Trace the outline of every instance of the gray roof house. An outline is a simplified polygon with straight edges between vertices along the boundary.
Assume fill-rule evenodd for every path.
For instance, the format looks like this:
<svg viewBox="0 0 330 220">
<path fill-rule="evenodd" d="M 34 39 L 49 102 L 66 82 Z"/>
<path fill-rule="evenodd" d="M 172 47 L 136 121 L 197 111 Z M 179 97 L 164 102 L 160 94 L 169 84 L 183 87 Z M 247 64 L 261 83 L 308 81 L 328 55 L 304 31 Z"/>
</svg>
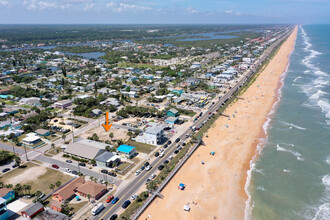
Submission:
<svg viewBox="0 0 330 220">
<path fill-rule="evenodd" d="M 91 160 L 94 159 L 105 151 L 105 146 L 107 145 L 100 142 L 80 138 L 82 139 L 79 139 L 74 142 L 75 143 L 70 143 L 66 148 L 64 151 L 65 153 L 69 154 L 83 158 Z"/>
<path fill-rule="evenodd" d="M 112 168 L 119 165 L 121 161 L 119 156 L 118 155 L 111 152 L 106 151 L 104 152 L 95 158 L 96 162 L 99 167 L 103 167 L 105 168 L 109 167 Z"/>
</svg>

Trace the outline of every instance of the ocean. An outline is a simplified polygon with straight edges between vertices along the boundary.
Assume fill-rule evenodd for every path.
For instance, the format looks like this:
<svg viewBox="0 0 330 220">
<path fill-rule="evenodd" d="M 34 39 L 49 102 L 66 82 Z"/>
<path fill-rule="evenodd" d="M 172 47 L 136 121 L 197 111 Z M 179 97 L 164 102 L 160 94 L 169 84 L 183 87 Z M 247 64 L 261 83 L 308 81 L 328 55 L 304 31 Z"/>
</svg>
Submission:
<svg viewBox="0 0 330 220">
<path fill-rule="evenodd" d="M 267 140 L 261 140 L 262 149 L 258 158 L 252 165 L 250 182 L 246 189 L 249 195 L 249 201 L 246 212 L 246 219 L 265 220 L 321 220 L 330 219 L 330 25 L 299 25 L 297 38 L 287 71 L 283 80 L 283 85 L 279 92 L 279 100 L 274 106 L 274 111 L 269 116 L 269 120 L 265 125 Z"/>
</svg>

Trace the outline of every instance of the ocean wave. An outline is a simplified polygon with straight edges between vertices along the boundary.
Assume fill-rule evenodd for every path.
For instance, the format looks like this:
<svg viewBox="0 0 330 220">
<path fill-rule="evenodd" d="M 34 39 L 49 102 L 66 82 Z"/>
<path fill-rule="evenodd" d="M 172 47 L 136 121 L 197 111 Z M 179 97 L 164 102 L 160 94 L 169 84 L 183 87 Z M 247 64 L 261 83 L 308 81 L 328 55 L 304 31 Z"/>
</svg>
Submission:
<svg viewBox="0 0 330 220">
<path fill-rule="evenodd" d="M 330 218 L 330 203 L 326 203 L 324 204 L 323 204 L 319 207 L 317 212 L 316 213 L 314 218 L 312 219 L 315 220 L 329 220 Z"/>
<path fill-rule="evenodd" d="M 322 110 L 323 113 L 325 113 L 327 118 L 330 118 L 330 104 L 327 102 L 323 100 L 319 100 L 317 104 Z"/>
<path fill-rule="evenodd" d="M 330 190 L 330 175 L 326 175 L 322 177 L 322 182 L 324 186 L 325 186 L 327 190 Z"/>
<path fill-rule="evenodd" d="M 326 163 L 330 165 L 330 155 L 328 155 L 326 159 Z"/>
<path fill-rule="evenodd" d="M 266 191 L 264 187 L 260 186 L 257 186 L 257 190 L 264 191 Z"/>
<path fill-rule="evenodd" d="M 291 172 L 291 170 L 285 169 L 283 169 L 283 173 L 284 172 L 288 173 Z"/>
<path fill-rule="evenodd" d="M 326 95 L 324 94 L 329 94 L 321 90 L 318 90 L 317 92 L 309 97 L 310 99 L 319 100 L 321 96 Z"/>
<path fill-rule="evenodd" d="M 299 126 L 292 123 L 287 122 L 283 121 L 280 121 L 281 123 L 289 127 L 289 129 L 295 128 L 301 130 L 306 130 L 306 128 L 302 127 Z"/>
<path fill-rule="evenodd" d="M 293 155 L 297 158 L 297 160 L 303 161 L 304 159 L 300 153 L 292 150 L 289 150 L 280 146 L 280 144 L 277 144 L 276 149 L 277 147 L 277 151 L 286 152 L 287 152 Z"/>
<path fill-rule="evenodd" d="M 292 81 L 295 82 L 299 79 L 304 78 L 300 76 L 297 77 Z"/>
</svg>

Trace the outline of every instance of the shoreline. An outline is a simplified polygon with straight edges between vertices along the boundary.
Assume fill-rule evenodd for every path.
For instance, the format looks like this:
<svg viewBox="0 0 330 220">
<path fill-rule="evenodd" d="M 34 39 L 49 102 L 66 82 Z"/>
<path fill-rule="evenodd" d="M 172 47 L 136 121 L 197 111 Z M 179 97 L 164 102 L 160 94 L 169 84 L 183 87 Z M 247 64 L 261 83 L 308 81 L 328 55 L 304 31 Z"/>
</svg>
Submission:
<svg viewBox="0 0 330 220">
<path fill-rule="evenodd" d="M 278 86 L 276 89 L 276 94 L 274 97 L 275 100 L 269 112 L 266 117 L 266 119 L 263 125 L 262 134 L 261 134 L 259 139 L 259 143 L 257 144 L 256 153 L 251 160 L 249 170 L 247 170 L 247 179 L 245 184 L 244 189 L 248 198 L 246 201 L 246 205 L 245 209 L 244 220 L 248 220 L 251 219 L 252 213 L 251 195 L 248 189 L 251 183 L 252 177 L 252 172 L 259 157 L 268 140 L 268 129 L 276 111 L 281 100 L 282 94 L 282 89 L 284 85 L 284 81 L 288 71 L 290 64 L 290 58 L 293 52 L 295 47 L 296 41 L 297 40 L 295 39 L 291 53 L 288 56 L 288 60 L 285 71 L 283 73 L 280 77 L 280 81 L 278 82 Z M 298 26 L 296 26 L 295 29 L 298 30 Z M 296 37 L 297 39 L 297 31 L 296 33 Z"/>
<path fill-rule="evenodd" d="M 264 129 L 268 127 L 270 121 L 269 116 L 280 99 L 280 91 L 283 86 L 283 82 L 289 65 L 289 58 L 293 51 L 297 30 L 296 26 L 294 31 L 283 44 L 267 65 L 261 70 L 260 74 L 247 90 L 242 95 L 243 99 L 238 100 L 229 106 L 225 111 L 226 114 L 234 116 L 229 118 L 220 117 L 208 131 L 209 138 L 203 138 L 206 145 L 199 148 L 196 151 L 165 188 L 162 192 L 164 199 L 155 199 L 151 205 L 142 214 L 139 219 L 166 219 L 186 219 L 245 219 L 248 202 L 248 192 L 245 190 L 248 185 L 248 174 L 252 169 L 255 160 L 262 150 L 258 150 L 263 136 L 266 137 L 267 133 Z M 177 189 L 177 185 L 182 182 L 188 186 L 183 192 Z M 187 203 L 191 208 L 191 212 L 183 212 L 182 207 Z M 210 156 L 209 151 L 216 151 L 215 156 Z M 205 161 L 205 165 L 201 165 L 200 160 Z M 171 210 L 170 214 L 167 210 Z"/>
</svg>

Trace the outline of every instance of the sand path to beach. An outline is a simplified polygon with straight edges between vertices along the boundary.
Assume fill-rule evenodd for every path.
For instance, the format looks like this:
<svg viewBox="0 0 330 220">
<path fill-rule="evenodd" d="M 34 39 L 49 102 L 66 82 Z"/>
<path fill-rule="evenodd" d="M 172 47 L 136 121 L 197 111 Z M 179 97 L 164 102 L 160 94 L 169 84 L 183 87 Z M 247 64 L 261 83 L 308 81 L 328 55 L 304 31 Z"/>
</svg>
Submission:
<svg viewBox="0 0 330 220">
<path fill-rule="evenodd" d="M 157 198 L 138 219 L 143 220 L 148 219 L 157 220 L 167 219 L 174 220 L 199 220 L 210 219 L 239 220 L 244 219 L 245 203 L 248 197 L 244 189 L 247 178 L 247 172 L 250 168 L 250 161 L 256 153 L 260 137 L 264 136 L 263 125 L 273 105 L 277 100 L 277 95 L 281 77 L 284 72 L 289 61 L 289 56 L 293 49 L 297 31 L 296 27 L 294 32 L 283 44 L 278 52 L 262 72 L 255 82 L 251 85 L 238 101 L 228 107 L 225 113 L 231 116 L 235 113 L 235 117 L 228 118 L 224 117 L 219 118 L 208 132 L 209 138 L 203 137 L 207 146 L 201 146 L 197 150 L 162 192 L 165 198 L 161 199 Z M 183 191 L 178 189 L 179 183 L 184 183 L 188 187 Z M 188 212 L 183 211 L 183 206 L 188 203 L 192 211 Z M 217 152 L 214 156 L 209 155 L 211 151 Z M 204 165 L 200 164 L 202 160 L 206 163 Z"/>
</svg>

